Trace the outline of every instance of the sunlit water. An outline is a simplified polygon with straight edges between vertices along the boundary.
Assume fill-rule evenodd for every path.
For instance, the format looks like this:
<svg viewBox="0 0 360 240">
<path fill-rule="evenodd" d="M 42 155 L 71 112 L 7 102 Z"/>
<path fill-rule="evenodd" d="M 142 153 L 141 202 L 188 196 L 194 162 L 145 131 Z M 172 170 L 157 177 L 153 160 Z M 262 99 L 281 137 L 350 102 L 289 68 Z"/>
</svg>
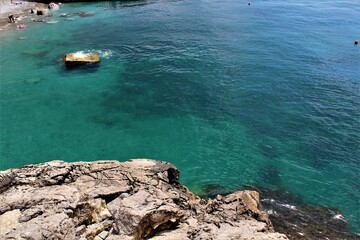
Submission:
<svg viewBox="0 0 360 240">
<path fill-rule="evenodd" d="M 209 1 L 205 0 L 167 1 L 105 2 L 61 5 L 61 9 L 45 20 L 51 23 L 30 22 L 25 29 L 0 34 L 1 86 L 1 170 L 56 159 L 70 161 L 108 159 L 152 158 L 171 162 L 181 170 L 181 182 L 193 190 L 208 184 L 218 184 L 229 189 L 237 189 L 244 185 L 256 185 L 278 187 L 302 196 L 305 202 L 340 208 L 354 230 L 360 229 L 360 149 L 360 90 L 360 46 L 353 46 L 354 39 L 360 38 L 360 0 L 330 1 L 253 1 L 250 7 L 244 0 Z M 65 70 L 61 59 L 64 54 L 77 51 L 95 51 L 103 58 L 98 69 Z M 78 12 L 91 12 L 94 16 L 80 17 Z"/>
</svg>

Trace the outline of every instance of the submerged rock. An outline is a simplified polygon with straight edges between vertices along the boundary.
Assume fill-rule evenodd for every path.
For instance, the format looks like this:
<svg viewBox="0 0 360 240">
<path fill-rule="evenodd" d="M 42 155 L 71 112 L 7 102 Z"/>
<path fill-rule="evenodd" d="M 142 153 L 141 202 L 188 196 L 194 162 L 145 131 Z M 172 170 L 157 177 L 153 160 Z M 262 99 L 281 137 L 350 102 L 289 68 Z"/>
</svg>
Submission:
<svg viewBox="0 0 360 240">
<path fill-rule="evenodd" d="M 208 184 L 204 186 L 200 189 L 202 190 L 196 193 L 202 198 L 216 198 L 217 195 L 226 195 L 231 193 L 231 192 L 222 186 L 218 184 Z"/>
<path fill-rule="evenodd" d="M 330 208 L 318 205 L 311 205 L 303 203 L 302 199 L 298 196 L 281 189 L 272 189 L 257 187 L 256 190 L 259 191 L 262 197 L 261 202 L 263 207 L 269 214 L 270 219 L 276 231 L 286 234 L 290 239 L 299 240 L 321 240 L 325 239 L 338 240 L 343 239 L 352 240 L 356 240 L 360 239 L 360 236 L 358 236 L 351 231 L 348 224 L 339 210 L 334 208 Z"/>
<path fill-rule="evenodd" d="M 36 84 L 40 83 L 43 79 L 40 77 L 33 77 L 35 78 L 31 78 L 24 80 L 25 83 L 30 84 Z"/>
<path fill-rule="evenodd" d="M 156 240 L 185 239 L 288 239 L 285 235 L 274 232 L 267 214 L 259 209 L 259 194 L 255 191 L 240 191 L 224 196 L 219 195 L 214 199 L 202 199 L 192 193 L 185 187 L 179 183 L 179 171 L 172 165 L 168 163 L 143 159 L 121 163 L 117 161 L 107 161 L 66 163 L 62 161 L 56 161 L 9 170 L 0 173 L 0 223 L 7 223 L 1 226 L 0 239 L 123 239 L 151 239 Z"/>
<path fill-rule="evenodd" d="M 94 13 L 86 12 L 80 12 L 77 14 L 81 17 L 89 17 L 94 15 Z"/>
</svg>

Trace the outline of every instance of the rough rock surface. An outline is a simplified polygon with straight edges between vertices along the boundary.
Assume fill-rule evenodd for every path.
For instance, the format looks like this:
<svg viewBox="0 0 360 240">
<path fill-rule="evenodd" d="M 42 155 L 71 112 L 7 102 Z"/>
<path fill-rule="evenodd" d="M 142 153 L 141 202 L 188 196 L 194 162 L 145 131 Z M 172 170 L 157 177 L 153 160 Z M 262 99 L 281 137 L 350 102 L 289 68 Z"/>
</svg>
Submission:
<svg viewBox="0 0 360 240">
<path fill-rule="evenodd" d="M 147 239 L 159 240 L 212 239 L 288 239 L 285 235 L 274 232 L 271 224 L 266 213 L 259 210 L 259 194 L 255 191 L 242 191 L 224 196 L 218 195 L 215 199 L 207 200 L 199 198 L 178 182 L 179 172 L 174 166 L 168 163 L 144 159 L 139 159 L 126 162 L 108 161 L 66 163 L 62 161 L 56 161 L 0 172 L 0 239 L 108 239 L 134 240 Z"/>
</svg>

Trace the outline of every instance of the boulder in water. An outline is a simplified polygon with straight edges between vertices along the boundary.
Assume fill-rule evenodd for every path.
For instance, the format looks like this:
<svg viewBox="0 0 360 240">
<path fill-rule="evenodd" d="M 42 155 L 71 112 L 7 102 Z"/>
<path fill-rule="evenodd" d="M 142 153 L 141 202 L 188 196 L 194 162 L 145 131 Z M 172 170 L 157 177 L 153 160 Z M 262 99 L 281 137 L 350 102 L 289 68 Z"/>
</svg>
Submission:
<svg viewBox="0 0 360 240">
<path fill-rule="evenodd" d="M 79 52 L 75 52 L 77 53 L 73 53 L 65 54 L 64 58 L 65 66 L 68 68 L 76 67 L 86 65 L 93 66 L 97 66 L 100 62 L 100 58 L 98 54 L 94 53 L 89 53 Z"/>
<path fill-rule="evenodd" d="M 50 4 L 49 2 L 48 9 L 53 10 L 59 10 L 59 8 L 60 8 L 58 4 L 51 2 Z"/>
<path fill-rule="evenodd" d="M 37 15 L 42 16 L 43 15 L 47 15 L 48 12 L 47 9 L 43 8 L 39 8 L 41 9 L 37 9 L 35 10 Z"/>
</svg>

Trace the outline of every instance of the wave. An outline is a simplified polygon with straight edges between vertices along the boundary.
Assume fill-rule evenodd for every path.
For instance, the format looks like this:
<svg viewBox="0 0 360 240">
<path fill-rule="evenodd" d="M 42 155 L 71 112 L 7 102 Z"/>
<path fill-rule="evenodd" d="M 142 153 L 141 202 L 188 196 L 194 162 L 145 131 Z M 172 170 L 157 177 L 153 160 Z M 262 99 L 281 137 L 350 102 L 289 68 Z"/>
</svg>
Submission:
<svg viewBox="0 0 360 240">
<path fill-rule="evenodd" d="M 86 50 L 79 51 L 73 52 L 78 55 L 86 55 L 86 54 L 91 52 L 92 53 L 97 53 L 100 57 L 101 58 L 105 59 L 109 59 L 115 55 L 115 52 L 113 50 L 107 49 L 102 50 L 98 49 L 90 49 Z"/>
</svg>

